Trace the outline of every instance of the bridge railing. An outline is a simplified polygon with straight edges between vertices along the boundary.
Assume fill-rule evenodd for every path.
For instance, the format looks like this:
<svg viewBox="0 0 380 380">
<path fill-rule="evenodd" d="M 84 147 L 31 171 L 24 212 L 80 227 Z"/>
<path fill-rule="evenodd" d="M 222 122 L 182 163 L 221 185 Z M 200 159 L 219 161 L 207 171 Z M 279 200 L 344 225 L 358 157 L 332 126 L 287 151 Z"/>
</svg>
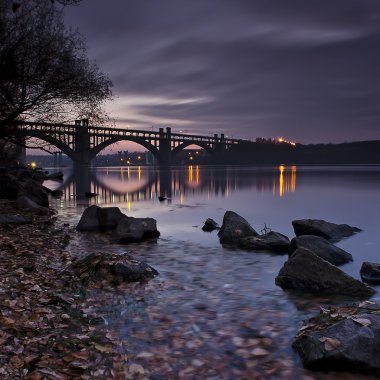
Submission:
<svg viewBox="0 0 380 380">
<path fill-rule="evenodd" d="M 250 140 L 236 139 L 218 136 L 209 136 L 174 133 L 170 133 L 155 131 L 128 129 L 105 127 L 86 126 L 88 132 L 90 136 L 109 137 L 126 136 L 146 138 L 146 139 L 153 140 L 165 139 L 169 136 L 172 141 L 187 142 L 191 141 L 198 142 L 214 143 L 237 144 L 243 142 L 247 142 Z M 47 132 L 52 132 L 58 134 L 74 134 L 81 129 L 80 125 L 57 123 L 35 122 L 19 121 L 15 123 L 15 127 L 20 127 L 24 130 Z"/>
</svg>

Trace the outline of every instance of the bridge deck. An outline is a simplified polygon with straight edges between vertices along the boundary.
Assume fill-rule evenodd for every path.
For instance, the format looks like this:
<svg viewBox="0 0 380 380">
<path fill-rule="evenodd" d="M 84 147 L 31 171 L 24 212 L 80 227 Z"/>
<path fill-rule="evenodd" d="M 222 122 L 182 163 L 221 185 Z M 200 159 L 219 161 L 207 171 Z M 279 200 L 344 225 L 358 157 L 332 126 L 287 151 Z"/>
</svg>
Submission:
<svg viewBox="0 0 380 380">
<path fill-rule="evenodd" d="M 237 144 L 243 142 L 249 142 L 248 140 L 238 139 L 234 139 L 226 137 L 221 137 L 187 134 L 161 132 L 157 131 L 115 128 L 88 126 L 64 124 L 56 124 L 40 122 L 24 122 L 20 121 L 14 126 L 19 129 L 26 131 L 33 131 L 45 133 L 51 133 L 59 135 L 74 135 L 86 129 L 90 137 L 101 137 L 105 138 L 122 137 L 131 137 L 144 139 L 153 141 L 154 140 L 166 139 L 170 137 L 171 141 L 186 142 L 194 141 L 195 142 L 214 143 Z"/>
</svg>

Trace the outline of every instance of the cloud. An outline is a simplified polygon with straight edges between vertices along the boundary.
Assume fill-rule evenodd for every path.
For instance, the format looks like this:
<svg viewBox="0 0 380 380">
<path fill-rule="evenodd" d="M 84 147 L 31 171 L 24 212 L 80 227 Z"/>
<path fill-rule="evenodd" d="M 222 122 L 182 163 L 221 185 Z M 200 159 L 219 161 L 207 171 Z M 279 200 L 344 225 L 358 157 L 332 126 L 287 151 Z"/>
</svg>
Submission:
<svg viewBox="0 0 380 380">
<path fill-rule="evenodd" d="M 187 130 L 196 133 L 232 133 L 239 137 L 271 137 L 282 135 L 301 142 L 317 142 L 380 139 L 380 78 L 378 71 L 380 60 L 379 46 L 380 40 L 380 3 L 376 0 L 311 0 L 306 2 L 302 0 L 281 1 L 229 0 L 186 1 L 168 0 L 136 2 L 131 0 L 116 0 L 110 5 L 102 0 L 85 1 L 68 10 L 67 19 L 70 24 L 79 28 L 87 37 L 90 55 L 112 78 L 118 98 L 110 108 L 120 125 L 142 128 L 165 123 L 179 129 L 186 125 Z"/>
</svg>

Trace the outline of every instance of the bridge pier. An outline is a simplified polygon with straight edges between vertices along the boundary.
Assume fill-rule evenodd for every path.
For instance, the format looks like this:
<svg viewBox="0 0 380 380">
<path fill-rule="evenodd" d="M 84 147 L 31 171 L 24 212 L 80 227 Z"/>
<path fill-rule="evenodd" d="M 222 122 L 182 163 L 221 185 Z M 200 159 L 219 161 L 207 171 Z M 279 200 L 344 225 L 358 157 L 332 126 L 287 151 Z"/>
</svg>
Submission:
<svg viewBox="0 0 380 380">
<path fill-rule="evenodd" d="M 215 157 L 218 162 L 223 162 L 226 151 L 225 135 L 223 134 L 221 134 L 220 141 L 215 143 L 215 149 L 214 147 L 215 153 Z"/>
<path fill-rule="evenodd" d="M 74 163 L 74 166 L 83 167 L 90 167 L 92 158 L 90 143 L 90 136 L 88 128 L 89 126 L 89 122 L 87 118 L 82 120 L 75 120 L 76 131 L 74 135 L 74 152 L 71 157 Z"/>
<path fill-rule="evenodd" d="M 159 161 L 160 165 L 167 166 L 171 165 L 172 160 L 171 139 L 171 128 L 167 127 L 165 133 L 163 128 L 159 128 L 159 147 L 160 159 Z"/>
</svg>

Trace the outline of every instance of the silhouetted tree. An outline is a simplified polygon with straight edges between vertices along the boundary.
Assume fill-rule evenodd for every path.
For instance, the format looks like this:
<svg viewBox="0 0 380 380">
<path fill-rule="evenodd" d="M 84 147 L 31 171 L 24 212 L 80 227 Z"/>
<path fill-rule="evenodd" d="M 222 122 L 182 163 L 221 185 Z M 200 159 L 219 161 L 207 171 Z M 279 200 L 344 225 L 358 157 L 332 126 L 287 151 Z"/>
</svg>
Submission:
<svg viewBox="0 0 380 380">
<path fill-rule="evenodd" d="M 112 97 L 111 88 L 112 84 L 106 75 L 102 73 L 96 65 L 88 60 L 83 39 L 78 33 L 67 29 L 64 24 L 62 10 L 58 9 L 52 1 L 31 0 L 18 2 L 11 0 L 0 0 L 0 139 L 13 141 L 12 124 L 17 120 L 50 121 L 66 121 L 78 118 L 89 118 L 95 121 L 104 120 L 103 103 Z M 61 0 L 60 3 L 76 3 L 76 0 Z"/>
</svg>

